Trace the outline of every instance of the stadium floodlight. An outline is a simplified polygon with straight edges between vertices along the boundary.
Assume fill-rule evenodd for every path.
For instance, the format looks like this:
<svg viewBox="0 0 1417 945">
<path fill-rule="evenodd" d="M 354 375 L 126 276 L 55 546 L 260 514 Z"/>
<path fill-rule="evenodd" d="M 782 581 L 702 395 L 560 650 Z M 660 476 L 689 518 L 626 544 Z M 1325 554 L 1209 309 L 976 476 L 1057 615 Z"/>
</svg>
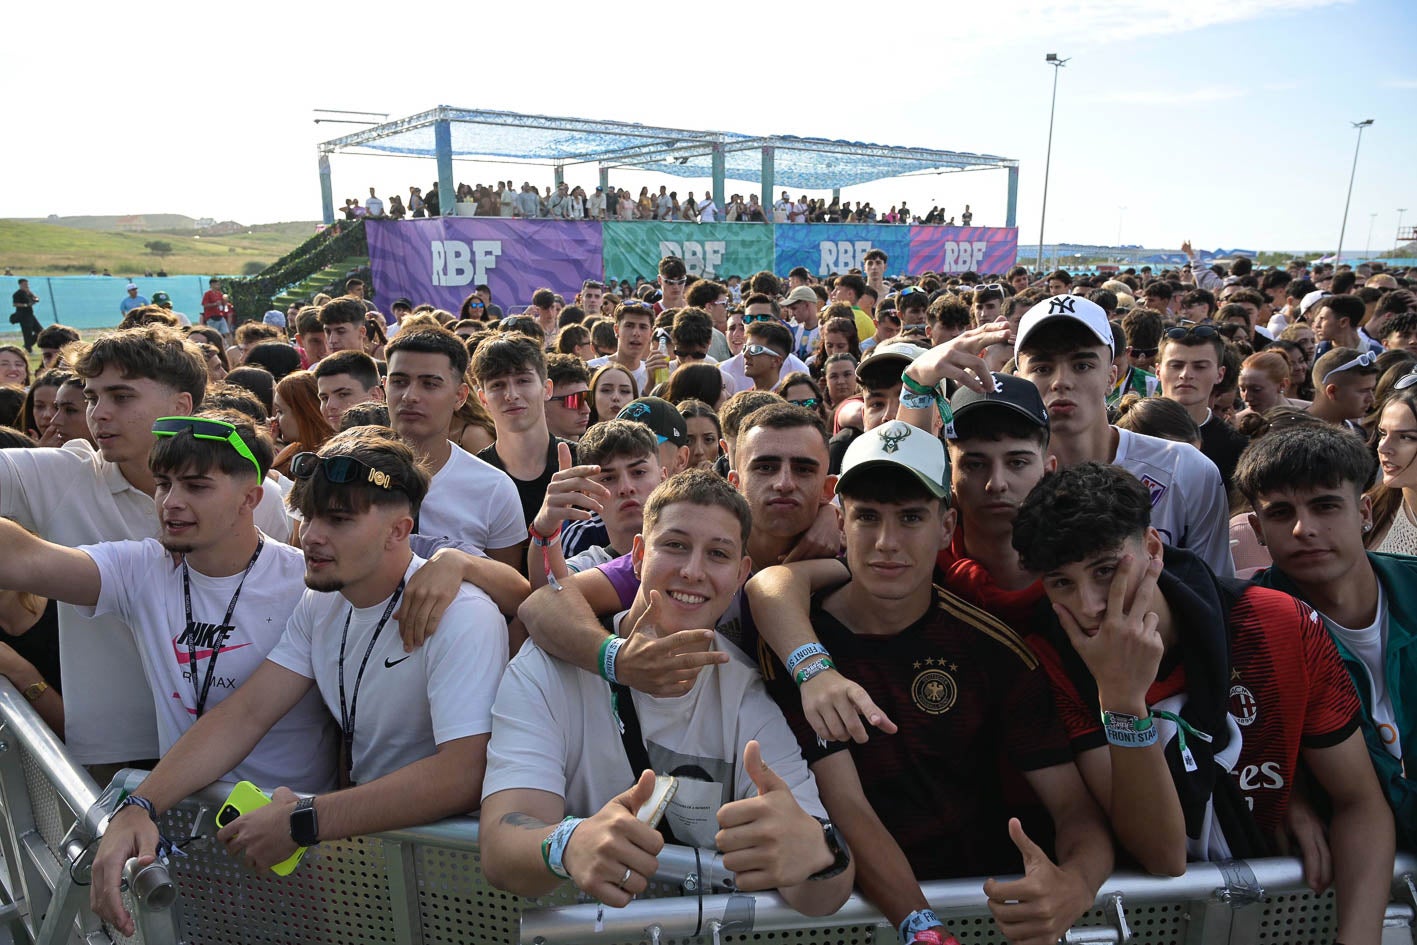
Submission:
<svg viewBox="0 0 1417 945">
<path fill-rule="evenodd" d="M 1355 176 L 1363 130 L 1374 124 L 1373 118 L 1361 121 L 1349 123 L 1358 131 L 1353 162 L 1337 248 L 1334 255 L 1334 263 L 1335 267 L 1341 264 L 1341 252 L 1346 229 L 1346 224 Z"/>
<path fill-rule="evenodd" d="M 1070 60 L 1066 58 L 1061 58 L 1055 53 L 1046 53 L 1045 62 L 1055 67 L 1050 115 L 1047 149 L 1045 164 L 1045 172 L 1038 247 L 1038 266 L 1041 273 L 1043 266 L 1042 261 L 1043 257 L 1044 229 L 1046 218 L 1046 206 L 1051 165 L 1051 146 L 1053 134 L 1058 76 L 1059 70 Z"/>
</svg>

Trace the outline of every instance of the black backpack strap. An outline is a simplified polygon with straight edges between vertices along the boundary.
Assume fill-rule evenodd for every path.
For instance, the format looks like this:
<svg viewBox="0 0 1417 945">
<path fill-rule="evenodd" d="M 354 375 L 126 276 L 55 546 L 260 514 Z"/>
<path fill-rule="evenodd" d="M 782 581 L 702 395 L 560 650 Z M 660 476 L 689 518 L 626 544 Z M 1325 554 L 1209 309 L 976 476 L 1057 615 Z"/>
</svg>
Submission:
<svg viewBox="0 0 1417 945">
<path fill-rule="evenodd" d="M 612 707 L 618 720 L 618 728 L 631 769 L 632 783 L 637 781 L 644 770 L 654 770 L 648 755 L 630 688 L 623 684 L 611 684 Z M 667 820 L 662 818 L 657 828 L 667 843 L 679 844 Z"/>
</svg>

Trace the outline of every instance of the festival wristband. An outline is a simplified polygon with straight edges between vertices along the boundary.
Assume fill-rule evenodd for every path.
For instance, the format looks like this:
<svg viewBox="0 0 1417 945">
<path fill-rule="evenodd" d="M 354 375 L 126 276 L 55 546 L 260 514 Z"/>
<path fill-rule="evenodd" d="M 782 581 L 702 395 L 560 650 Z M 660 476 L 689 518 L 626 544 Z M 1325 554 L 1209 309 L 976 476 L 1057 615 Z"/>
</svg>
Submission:
<svg viewBox="0 0 1417 945">
<path fill-rule="evenodd" d="M 137 794 L 128 794 L 117 806 L 114 811 L 115 815 L 126 807 L 133 806 L 139 807 L 146 811 L 151 820 L 156 824 L 158 819 L 155 807 L 149 799 Z"/>
<path fill-rule="evenodd" d="M 569 879 L 570 875 L 563 865 L 564 854 L 572 834 L 585 818 L 567 817 L 541 842 L 541 850 L 545 864 L 552 874 L 562 879 Z"/>
<path fill-rule="evenodd" d="M 907 390 L 915 394 L 930 397 L 932 402 L 939 396 L 936 387 L 926 385 L 909 376 L 908 373 L 903 371 L 901 377 L 901 382 L 904 390 Z"/>
<path fill-rule="evenodd" d="M 936 404 L 936 398 L 931 395 L 913 393 L 902 387 L 899 396 L 900 405 L 907 409 L 928 409 Z"/>
<path fill-rule="evenodd" d="M 903 920 L 898 929 L 902 945 L 909 945 L 914 941 L 918 941 L 916 934 L 935 927 L 940 927 L 944 925 L 932 910 L 927 908 L 914 911 Z"/>
<path fill-rule="evenodd" d="M 835 669 L 833 661 L 828 657 L 821 657 L 799 670 L 794 677 L 798 688 L 817 675 L 829 669 Z"/>
<path fill-rule="evenodd" d="M 931 928 L 915 933 L 906 941 L 905 945 L 960 945 L 958 939 L 951 934 L 942 935 Z"/>
<path fill-rule="evenodd" d="M 814 642 L 803 645 L 792 652 L 785 662 L 785 668 L 789 674 L 794 673 L 797 668 L 808 658 L 816 655 L 829 656 L 828 650 L 818 642 Z"/>
<path fill-rule="evenodd" d="M 528 525 L 528 530 L 529 536 L 533 544 L 539 547 L 546 547 L 553 543 L 562 534 L 562 525 L 559 523 L 553 533 L 548 536 L 543 537 L 537 533 L 533 525 Z"/>
<path fill-rule="evenodd" d="M 618 636 L 607 636 L 600 647 L 599 656 L 599 672 L 604 679 L 612 684 L 619 684 L 615 671 L 616 660 L 619 648 L 624 644 L 625 640 Z"/>
<path fill-rule="evenodd" d="M 1157 743 L 1158 735 L 1151 716 L 1141 718 L 1124 713 L 1112 712 L 1104 710 L 1102 716 L 1106 740 L 1111 745 L 1124 748 L 1145 748 Z"/>
</svg>

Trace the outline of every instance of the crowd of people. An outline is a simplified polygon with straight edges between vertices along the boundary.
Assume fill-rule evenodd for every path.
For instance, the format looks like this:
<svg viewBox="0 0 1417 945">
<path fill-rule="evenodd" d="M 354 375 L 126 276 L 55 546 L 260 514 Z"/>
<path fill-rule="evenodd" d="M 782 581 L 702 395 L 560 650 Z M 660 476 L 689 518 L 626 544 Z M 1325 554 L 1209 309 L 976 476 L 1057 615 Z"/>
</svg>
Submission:
<svg viewBox="0 0 1417 945">
<path fill-rule="evenodd" d="M 905 945 L 954 941 L 920 890 L 926 880 L 986 876 L 979 894 L 1009 942 L 1053 943 L 1086 912 L 1114 867 L 1176 876 L 1191 862 L 1297 853 L 1312 888 L 1337 890 L 1339 941 L 1378 943 L 1397 850 L 1417 844 L 1417 796 L 1403 760 L 1417 743 L 1408 642 L 1417 635 L 1417 274 L 1342 267 L 1200 267 L 1076 278 L 1065 271 L 887 277 L 888 257 L 872 249 L 859 272 L 690 280 L 683 259 L 668 256 L 639 290 L 588 280 L 566 299 L 546 287 L 506 315 L 483 285 L 454 314 L 404 297 L 377 306 L 362 283 L 223 332 L 149 305 L 130 308 L 120 329 L 87 338 L 56 324 L 38 333 L 43 370 L 35 376 L 22 348 L 0 348 L 1 415 L 16 418 L 0 438 L 1 670 L 99 779 L 133 763 L 153 770 L 112 816 L 94 860 L 92 904 L 103 920 L 131 935 L 118 884 L 125 860 L 165 850 L 157 815 L 216 778 L 251 780 L 273 801 L 222 827 L 217 839 L 255 869 L 283 863 L 303 846 L 476 813 L 486 878 L 516 895 L 540 896 L 566 882 L 611 908 L 645 892 L 666 841 L 719 850 L 740 891 L 774 890 L 804 915 L 832 915 L 855 887 L 895 924 Z"/>
<path fill-rule="evenodd" d="M 662 184 L 655 194 L 645 185 L 635 197 L 628 189 L 598 186 L 588 193 L 584 187 L 561 182 L 538 193 L 536 186 L 524 181 L 519 188 L 509 179 L 491 185 L 458 183 L 454 197 L 457 203 L 472 208 L 468 216 L 613 221 L 639 221 L 911 224 L 972 226 L 973 214 L 968 204 L 957 216 L 936 205 L 923 215 L 913 213 L 904 201 L 881 213 L 867 201 L 843 201 L 839 198 L 810 198 L 805 194 L 794 200 L 785 189 L 771 206 L 765 206 L 756 194 L 732 194 L 722 208 L 708 190 L 698 197 L 691 190 L 681 199 L 677 190 L 671 191 Z M 346 220 L 365 218 L 409 219 L 438 216 L 443 205 L 436 181 L 425 194 L 420 187 L 409 186 L 407 200 L 395 193 L 386 203 L 372 186 L 362 204 L 358 198 L 347 198 L 340 211 Z"/>
</svg>

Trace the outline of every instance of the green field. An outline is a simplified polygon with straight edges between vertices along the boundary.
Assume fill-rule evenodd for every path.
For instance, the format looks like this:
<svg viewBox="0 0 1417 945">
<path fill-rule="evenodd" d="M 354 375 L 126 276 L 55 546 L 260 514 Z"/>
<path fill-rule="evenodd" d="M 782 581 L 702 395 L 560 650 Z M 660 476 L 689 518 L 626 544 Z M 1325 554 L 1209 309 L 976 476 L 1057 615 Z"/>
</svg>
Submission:
<svg viewBox="0 0 1417 945">
<path fill-rule="evenodd" d="M 172 275 L 220 273 L 230 275 L 242 275 L 248 263 L 268 265 L 314 234 L 316 222 L 296 222 L 253 225 L 241 233 L 227 236 L 199 237 L 191 231 L 99 232 L 44 223 L 0 220 L 0 269 L 31 276 L 87 274 L 91 269 L 108 269 L 116 277 L 127 277 L 161 269 Z M 163 258 L 148 251 L 143 244 L 159 240 L 171 244 L 173 252 Z"/>
</svg>

